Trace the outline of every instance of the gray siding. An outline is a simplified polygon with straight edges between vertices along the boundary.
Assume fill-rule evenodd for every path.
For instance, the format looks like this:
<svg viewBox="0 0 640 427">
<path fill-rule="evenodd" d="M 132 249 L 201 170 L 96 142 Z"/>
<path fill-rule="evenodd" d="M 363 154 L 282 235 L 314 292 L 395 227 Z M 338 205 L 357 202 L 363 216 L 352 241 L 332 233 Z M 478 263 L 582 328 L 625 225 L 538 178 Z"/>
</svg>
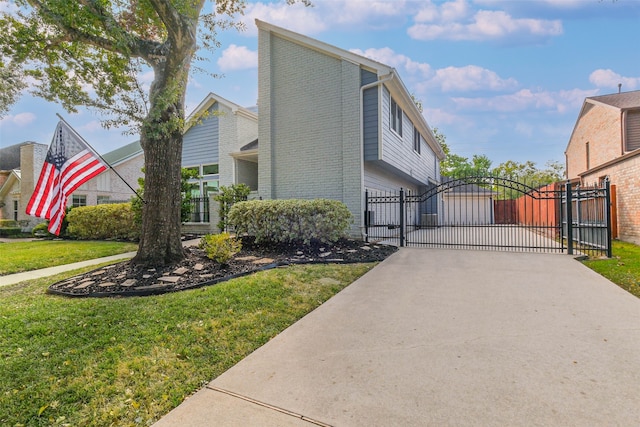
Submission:
<svg viewBox="0 0 640 427">
<path fill-rule="evenodd" d="M 379 143 L 379 122 L 378 97 L 379 87 L 375 86 L 364 91 L 363 96 L 363 122 L 364 144 L 364 160 L 377 160 L 379 155 L 378 151 Z M 363 69 L 361 69 L 361 85 L 372 83 L 378 80 L 376 74 Z"/>
<path fill-rule="evenodd" d="M 631 110 L 626 113 L 626 151 L 632 151 L 640 148 L 640 110 Z"/>
<path fill-rule="evenodd" d="M 424 134 L 421 139 L 421 154 L 417 153 L 413 148 L 413 124 L 403 110 L 402 127 L 402 138 L 390 128 L 390 110 L 391 96 L 389 92 L 385 87 L 382 92 L 383 96 L 382 101 L 382 135 L 383 135 L 381 160 L 390 166 L 408 175 L 414 179 L 422 183 L 427 183 L 429 178 L 437 179 L 436 155 L 426 142 Z"/>
<path fill-rule="evenodd" d="M 190 128 L 184 136 L 183 143 L 182 166 L 194 166 L 202 164 L 206 164 L 219 163 L 219 122 L 220 118 L 215 114 L 211 114 L 199 123 Z M 209 111 L 211 113 L 218 110 L 217 102 Z"/>
</svg>

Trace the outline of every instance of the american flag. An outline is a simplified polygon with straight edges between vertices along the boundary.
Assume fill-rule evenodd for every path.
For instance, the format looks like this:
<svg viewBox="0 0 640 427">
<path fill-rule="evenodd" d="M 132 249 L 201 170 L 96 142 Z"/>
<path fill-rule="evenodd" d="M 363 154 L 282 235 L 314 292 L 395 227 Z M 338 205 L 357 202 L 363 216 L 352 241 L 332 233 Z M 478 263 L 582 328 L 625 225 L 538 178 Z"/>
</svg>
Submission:
<svg viewBox="0 0 640 427">
<path fill-rule="evenodd" d="M 48 228 L 49 232 L 56 235 L 60 233 L 68 197 L 72 193 L 85 182 L 106 170 L 108 166 L 82 139 L 79 135 L 64 122 L 60 121 L 57 126 L 39 178 L 26 209 L 26 214 L 50 220 Z"/>
</svg>

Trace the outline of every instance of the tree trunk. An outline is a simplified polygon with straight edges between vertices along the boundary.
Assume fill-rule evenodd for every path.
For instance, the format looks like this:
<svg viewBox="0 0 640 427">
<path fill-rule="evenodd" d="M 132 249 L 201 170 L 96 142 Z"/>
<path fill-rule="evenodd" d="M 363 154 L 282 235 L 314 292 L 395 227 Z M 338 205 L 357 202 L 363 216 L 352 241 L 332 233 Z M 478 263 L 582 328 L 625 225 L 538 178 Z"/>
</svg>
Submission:
<svg viewBox="0 0 640 427">
<path fill-rule="evenodd" d="M 182 134 L 177 134 L 170 138 L 166 137 L 154 140 L 142 135 L 141 142 L 145 155 L 145 184 L 144 201 L 142 215 L 142 230 L 137 256 L 132 260 L 135 264 L 147 266 L 161 266 L 175 263 L 184 258 L 184 254 L 181 241 L 181 174 Z"/>
</svg>

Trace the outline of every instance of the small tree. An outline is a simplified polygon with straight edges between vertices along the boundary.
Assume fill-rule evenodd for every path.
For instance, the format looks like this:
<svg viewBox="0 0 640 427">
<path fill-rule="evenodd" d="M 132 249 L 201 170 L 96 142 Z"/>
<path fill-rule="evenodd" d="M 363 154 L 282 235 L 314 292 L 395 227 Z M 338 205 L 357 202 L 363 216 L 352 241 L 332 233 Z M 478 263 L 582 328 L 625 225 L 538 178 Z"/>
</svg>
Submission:
<svg viewBox="0 0 640 427">
<path fill-rule="evenodd" d="M 240 184 L 234 184 L 228 187 L 224 186 L 220 186 L 220 192 L 214 199 L 220 203 L 219 214 L 220 220 L 218 223 L 218 227 L 221 232 L 225 231 L 227 227 L 227 218 L 229 211 L 235 202 L 246 201 L 249 194 L 250 194 L 251 190 L 246 184 Z"/>
</svg>

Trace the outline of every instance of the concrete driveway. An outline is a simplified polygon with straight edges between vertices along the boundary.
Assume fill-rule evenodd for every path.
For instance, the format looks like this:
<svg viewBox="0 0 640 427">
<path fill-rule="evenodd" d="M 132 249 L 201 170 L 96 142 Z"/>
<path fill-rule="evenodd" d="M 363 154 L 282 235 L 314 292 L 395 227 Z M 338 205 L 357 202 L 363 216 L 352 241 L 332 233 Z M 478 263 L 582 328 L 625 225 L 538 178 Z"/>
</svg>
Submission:
<svg viewBox="0 0 640 427">
<path fill-rule="evenodd" d="M 403 248 L 343 291 L 219 377 L 155 425 L 160 426 L 304 426 L 318 425 L 349 426 L 511 426 L 520 425 L 569 426 L 640 425 L 640 301 L 566 255 Z"/>
</svg>

